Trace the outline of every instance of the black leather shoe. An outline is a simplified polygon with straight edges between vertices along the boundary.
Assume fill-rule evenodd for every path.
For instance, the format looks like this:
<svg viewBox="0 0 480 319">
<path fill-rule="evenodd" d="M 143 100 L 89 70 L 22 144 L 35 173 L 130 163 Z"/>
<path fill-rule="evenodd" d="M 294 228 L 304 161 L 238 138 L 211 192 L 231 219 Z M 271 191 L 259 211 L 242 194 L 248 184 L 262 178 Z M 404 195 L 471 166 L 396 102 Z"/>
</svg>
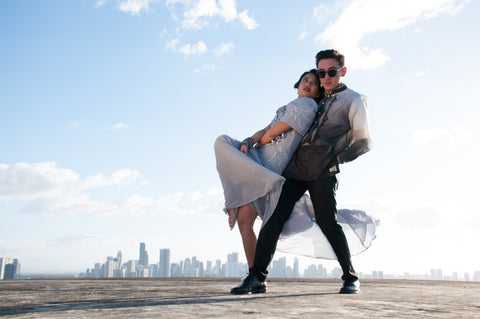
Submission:
<svg viewBox="0 0 480 319">
<path fill-rule="evenodd" d="M 266 291 L 266 282 L 264 281 L 259 280 L 255 275 L 251 274 L 249 274 L 242 282 L 240 285 L 231 289 L 231 293 L 234 294 L 240 294 L 261 293 L 265 293 Z"/>
<path fill-rule="evenodd" d="M 344 280 L 343 285 L 340 290 L 339 293 L 342 294 L 355 294 L 359 292 L 360 287 L 360 283 L 358 279 L 353 279 L 355 280 Z"/>
</svg>

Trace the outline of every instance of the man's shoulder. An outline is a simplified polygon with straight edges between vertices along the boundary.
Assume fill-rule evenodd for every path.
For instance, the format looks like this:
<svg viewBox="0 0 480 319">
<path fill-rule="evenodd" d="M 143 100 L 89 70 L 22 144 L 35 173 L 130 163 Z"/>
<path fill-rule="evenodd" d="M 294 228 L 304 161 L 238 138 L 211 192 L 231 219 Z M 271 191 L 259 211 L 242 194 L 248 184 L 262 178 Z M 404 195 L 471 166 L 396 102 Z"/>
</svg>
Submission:
<svg viewBox="0 0 480 319">
<path fill-rule="evenodd" d="M 348 97 L 352 99 L 358 98 L 362 98 L 366 97 L 364 95 L 357 92 L 349 88 L 348 88 L 344 91 L 340 93 L 347 97 Z"/>
<path fill-rule="evenodd" d="M 366 96 L 355 91 L 349 88 L 339 94 L 343 94 L 342 99 L 344 102 L 344 104 L 351 105 L 356 104 L 363 105 L 367 106 L 367 100 Z"/>
</svg>

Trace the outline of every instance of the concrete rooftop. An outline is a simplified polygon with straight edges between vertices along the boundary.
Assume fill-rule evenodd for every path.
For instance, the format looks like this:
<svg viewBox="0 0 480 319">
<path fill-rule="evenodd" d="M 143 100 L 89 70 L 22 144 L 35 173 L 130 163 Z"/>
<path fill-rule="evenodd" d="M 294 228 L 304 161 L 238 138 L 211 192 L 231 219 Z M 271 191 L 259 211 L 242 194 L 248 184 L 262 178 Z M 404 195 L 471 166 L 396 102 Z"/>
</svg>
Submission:
<svg viewBox="0 0 480 319">
<path fill-rule="evenodd" d="M 262 294 L 237 296 L 229 293 L 230 289 L 239 283 L 240 279 L 234 278 L 151 278 L 147 279 L 51 279 L 29 280 L 0 280 L 0 317 L 9 318 L 266 318 L 480 318 L 480 282 L 419 281 L 407 280 L 362 280 L 361 292 L 357 295 L 341 295 L 337 293 L 341 284 L 341 280 L 325 279 L 268 279 L 268 293 Z"/>
</svg>

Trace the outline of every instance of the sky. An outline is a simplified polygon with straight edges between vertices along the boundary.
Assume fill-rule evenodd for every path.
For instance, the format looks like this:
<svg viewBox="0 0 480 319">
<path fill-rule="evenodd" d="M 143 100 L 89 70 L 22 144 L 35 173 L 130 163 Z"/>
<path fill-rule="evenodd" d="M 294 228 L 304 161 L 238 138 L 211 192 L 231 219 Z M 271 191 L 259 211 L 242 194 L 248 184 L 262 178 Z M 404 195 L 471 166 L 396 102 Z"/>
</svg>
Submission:
<svg viewBox="0 0 480 319">
<path fill-rule="evenodd" d="M 337 196 L 338 208 L 361 209 L 381 221 L 371 248 L 352 259 L 356 270 L 365 274 L 379 269 L 389 274 L 423 274 L 439 268 L 446 274 L 480 271 L 480 256 L 473 247 L 480 241 L 480 217 L 478 205 L 480 144 L 478 122 L 480 115 L 477 99 L 480 45 L 478 41 L 480 2 L 465 0 L 342 0 L 338 1 L 132 0 L 54 0 L 48 1 L 4 0 L 0 2 L 0 256 L 19 258 L 23 273 L 82 272 L 121 250 L 125 260 L 138 259 L 139 243 L 145 241 L 151 263 L 157 262 L 161 248 L 170 248 L 172 263 L 195 256 L 202 261 L 226 260 L 227 254 L 238 251 L 241 262 L 246 262 L 238 229 L 229 230 L 223 207 L 223 193 L 215 165 L 213 146 L 216 137 L 224 133 L 241 140 L 269 124 L 277 109 L 297 97 L 293 85 L 301 73 L 315 67 L 315 54 L 322 49 L 334 48 L 345 54 L 347 71 L 344 81 L 350 88 L 367 96 L 373 149 L 355 161 L 342 165 Z M 301 268 L 320 263 L 331 269 L 337 263 L 301 257 Z M 289 265 L 295 256 L 286 254 Z"/>
</svg>

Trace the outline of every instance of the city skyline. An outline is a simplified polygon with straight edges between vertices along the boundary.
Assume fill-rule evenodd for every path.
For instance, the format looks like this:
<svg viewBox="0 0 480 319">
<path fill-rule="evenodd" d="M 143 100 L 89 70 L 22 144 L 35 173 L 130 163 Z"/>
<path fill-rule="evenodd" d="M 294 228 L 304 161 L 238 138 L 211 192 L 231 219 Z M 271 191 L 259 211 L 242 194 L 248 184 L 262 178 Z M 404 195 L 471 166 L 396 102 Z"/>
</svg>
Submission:
<svg viewBox="0 0 480 319">
<path fill-rule="evenodd" d="M 221 259 L 216 259 L 215 262 L 208 260 L 204 262 L 193 256 L 177 262 L 170 262 L 170 249 L 161 247 L 158 263 L 149 264 L 144 262 L 148 260 L 148 252 L 143 241 L 140 245 L 138 260 L 124 260 L 122 250 L 117 251 L 116 257 L 107 256 L 104 263 L 99 262 L 95 263 L 93 268 L 87 268 L 86 272 L 75 274 L 62 273 L 56 274 L 21 274 L 19 259 L 8 257 L 0 257 L 0 280 L 7 279 L 65 277 L 100 278 L 136 278 L 181 277 L 243 277 L 248 271 L 248 264 L 239 262 L 238 252 L 229 253 L 224 264 Z M 287 257 L 283 256 L 273 260 L 268 269 L 270 278 L 341 278 L 342 272 L 338 266 L 329 270 L 320 262 L 308 265 L 300 272 L 299 257 L 293 257 L 293 264 L 287 264 Z M 445 274 L 442 269 L 430 269 L 429 273 L 419 274 L 411 274 L 407 272 L 400 274 L 388 274 L 381 270 L 375 270 L 370 273 L 359 272 L 359 278 L 364 279 L 448 280 L 453 281 L 480 281 L 480 271 L 477 270 L 460 274 L 456 272 Z"/>
<path fill-rule="evenodd" d="M 239 261 L 239 256 L 238 252 L 232 252 L 226 256 L 225 263 L 220 259 L 203 261 L 193 256 L 174 262 L 170 262 L 170 248 L 159 248 L 159 258 L 157 263 L 148 263 L 149 255 L 146 249 L 146 243 L 140 242 L 138 259 L 125 260 L 121 249 L 117 252 L 116 257 L 107 256 L 104 263 L 96 262 L 93 268 L 87 268 L 85 272 L 77 274 L 70 274 L 70 276 L 90 278 L 138 278 L 161 277 L 243 277 L 248 271 L 248 265 Z M 342 270 L 337 266 L 329 269 L 319 262 L 307 265 L 300 271 L 299 257 L 291 256 L 294 263 L 287 263 L 287 257 L 283 256 L 273 260 L 268 269 L 270 278 L 341 278 Z M 480 281 L 480 271 L 476 270 L 462 274 L 457 272 L 445 275 L 442 269 L 430 269 L 429 273 L 419 274 L 411 274 L 407 272 L 400 274 L 389 274 L 380 269 L 367 273 L 359 272 L 359 278 L 364 279 L 394 279 L 472 281 Z M 8 264 L 15 267 L 10 267 L 11 276 L 4 279 L 28 278 L 32 275 L 36 278 L 42 278 L 41 274 L 20 274 L 20 264 L 17 258 L 0 257 L 0 279 L 2 279 Z M 55 276 L 57 274 L 44 274 L 44 277 Z"/>
<path fill-rule="evenodd" d="M 270 277 L 305 278 L 340 278 L 342 274 L 341 268 L 336 264 L 330 269 L 324 266 L 325 262 L 318 261 L 314 263 L 305 266 L 303 272 L 299 272 L 299 256 L 290 255 L 293 260 L 293 265 L 287 264 L 287 257 L 283 256 L 273 260 L 268 269 Z M 442 269 L 430 269 L 429 273 L 419 274 L 412 274 L 405 272 L 402 274 L 388 274 L 383 272 L 383 270 L 377 269 L 368 274 L 359 271 L 359 278 L 384 279 L 390 278 L 407 279 L 453 280 L 476 281 L 480 281 L 480 270 L 474 270 L 461 274 L 454 272 L 451 274 L 444 274 Z M 178 268 L 182 268 L 181 263 L 187 263 L 195 265 L 204 263 L 195 256 L 187 257 L 184 261 L 180 260 L 170 263 L 170 249 L 166 248 L 159 248 L 160 251 L 157 271 L 165 267 L 165 261 L 169 262 L 177 272 L 173 271 L 175 277 L 198 277 L 209 276 L 208 266 L 206 272 L 202 271 L 199 273 L 192 272 L 185 276 L 179 274 Z M 239 262 L 239 254 L 236 252 L 232 252 L 226 256 L 226 264 L 237 264 L 231 265 L 224 277 L 243 277 L 248 271 L 248 264 Z M 138 264 L 148 269 L 153 264 L 145 265 L 139 262 L 146 253 L 148 261 L 148 254 L 145 243 L 141 241 Z M 217 268 L 222 269 L 221 265 L 222 259 L 216 259 L 215 262 L 209 260 L 205 261 L 205 265 L 212 265 L 215 264 Z M 170 277 L 171 268 L 168 275 L 164 272 L 153 275 L 139 276 L 142 277 Z M 216 276 L 219 276 L 221 270 L 217 270 Z M 116 258 L 122 252 L 119 250 Z M 112 257 L 107 257 L 107 260 Z"/>
<path fill-rule="evenodd" d="M 442 269 L 444 274 L 462 274 L 480 269 L 480 256 L 469 249 L 480 240 L 480 217 L 476 192 L 480 173 L 480 134 L 477 96 L 480 44 L 472 39 L 472 30 L 480 30 L 480 2 L 468 0 L 303 0 L 300 5 L 293 1 L 179 0 L 52 0 L 48 1 L 2 0 L 0 8 L 0 255 L 19 259 L 24 273 L 78 273 L 121 247 L 124 256 L 138 256 L 138 242 L 145 242 L 150 247 L 170 247 L 172 262 L 194 256 L 201 260 L 212 260 L 236 251 L 240 262 L 245 262 L 242 241 L 237 227 L 230 231 L 224 209 L 224 195 L 216 168 L 213 144 L 222 133 L 242 140 L 270 123 L 277 109 L 297 97 L 293 86 L 303 72 L 315 67 L 315 55 L 320 50 L 334 48 L 345 54 L 347 71 L 343 82 L 350 88 L 367 97 L 373 149 L 351 163 L 341 164 L 337 197 L 338 209 L 359 209 L 381 221 L 375 239 L 366 251 L 352 258 L 356 271 L 366 273 L 381 270 L 389 274 L 430 274 L 430 269 Z M 299 256 L 299 269 L 318 260 Z M 337 262 L 320 261 L 330 271 Z M 151 251 L 149 257 L 158 260 L 159 251 Z M 258 219 L 255 228 L 257 234 L 261 223 Z"/>
</svg>

